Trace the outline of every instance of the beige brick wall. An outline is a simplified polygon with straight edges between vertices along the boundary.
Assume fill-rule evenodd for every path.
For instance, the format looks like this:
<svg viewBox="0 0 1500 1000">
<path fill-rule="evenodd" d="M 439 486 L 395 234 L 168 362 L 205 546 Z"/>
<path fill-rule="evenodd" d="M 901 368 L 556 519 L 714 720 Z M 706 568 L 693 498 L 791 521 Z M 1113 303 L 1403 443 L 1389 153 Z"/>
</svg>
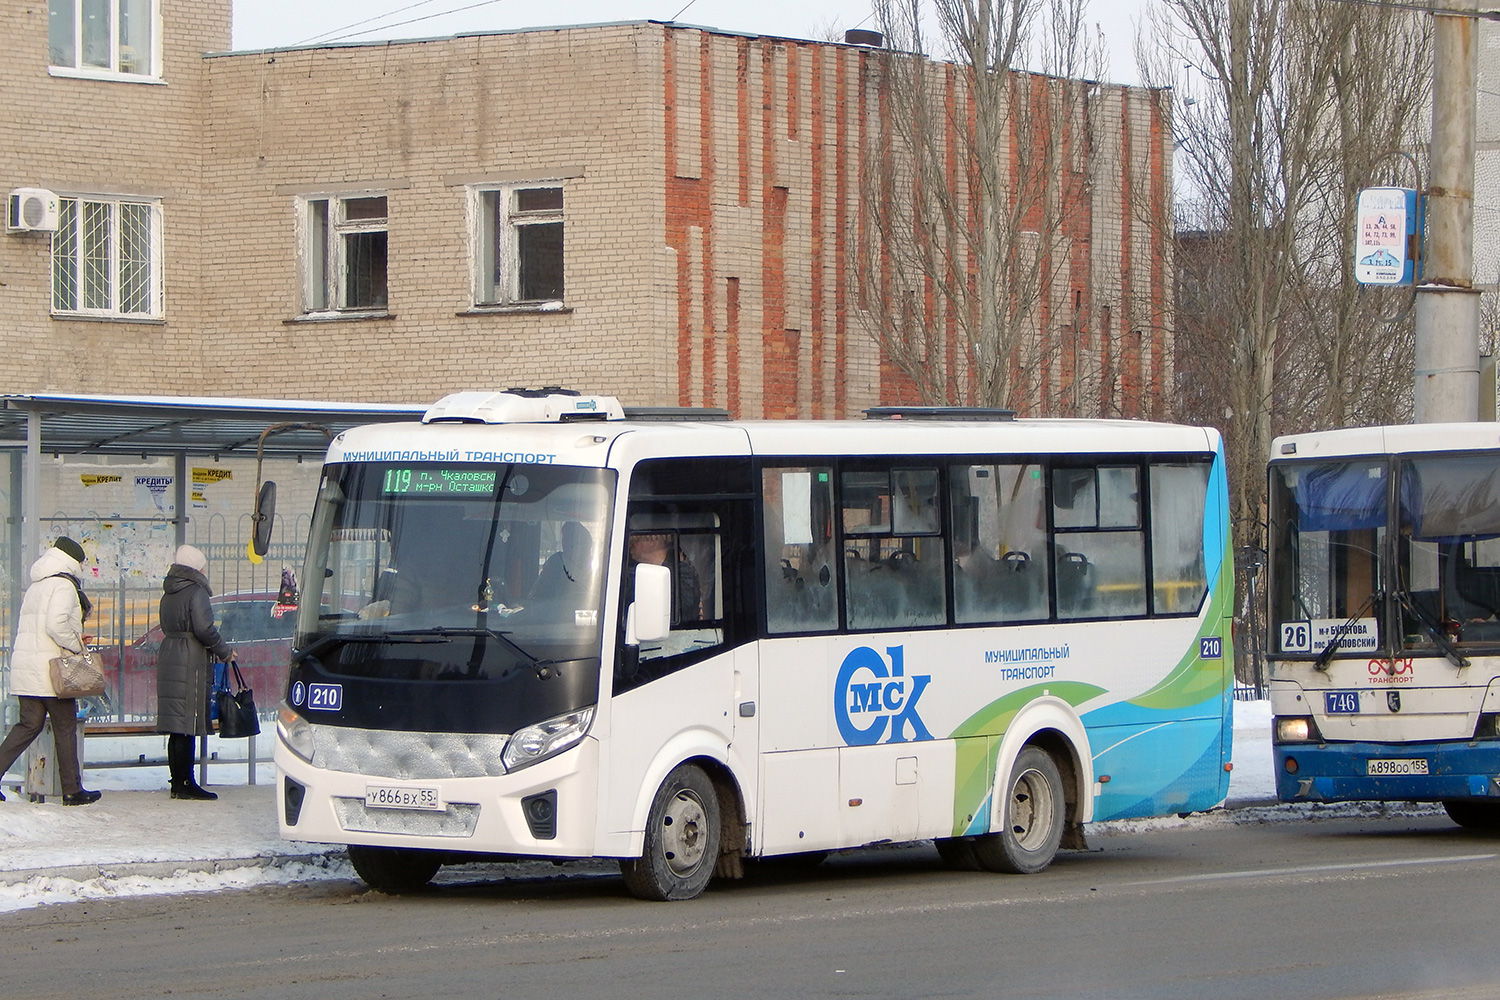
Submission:
<svg viewBox="0 0 1500 1000">
<path fill-rule="evenodd" d="M 0 0 L 0 29 L 17 42 L 0 78 L 14 142 L 0 148 L 0 186 L 46 186 L 65 193 L 160 195 L 165 213 L 166 315 L 162 323 L 84 322 L 49 318 L 49 241 L 37 235 L 0 237 L 0 336 L 9 362 L 0 373 L 0 390 L 218 394 L 347 400 L 427 401 L 454 389 L 559 384 L 618 395 L 632 403 L 730 406 L 737 415 L 849 416 L 900 391 L 860 323 L 849 259 L 858 195 L 860 131 L 877 107 L 860 68 L 872 55 L 859 49 L 637 24 L 468 36 L 428 41 L 209 55 L 229 42 L 229 0 L 163 0 L 166 86 L 55 78 L 47 73 L 45 5 Z M 470 184 L 559 179 L 565 188 L 566 310 L 473 313 Z M 1096 325 L 1107 302 L 1122 330 L 1170 288 L 1150 261 L 1158 242 L 1119 218 L 1125 198 L 1149 193 L 1146 151 L 1168 142 L 1135 91 L 1109 95 L 1097 103 L 1103 145 L 1094 184 L 1092 274 L 1073 278 L 1099 290 L 1089 305 Z M 389 316 L 319 320 L 303 319 L 297 212 L 300 196 L 385 191 L 389 214 Z M 1129 295 L 1118 272 L 1128 251 Z"/>
<path fill-rule="evenodd" d="M 458 387 L 560 384 L 613 392 L 635 399 L 657 396 L 671 378 L 661 373 L 649 345 L 661 329 L 655 304 L 661 295 L 660 33 L 635 26 L 585 31 L 539 31 L 404 44 L 316 49 L 214 57 L 206 62 L 210 84 L 205 185 L 221 208 L 212 227 L 215 244 L 203 263 L 204 300 L 215 305 L 204 339 L 225 362 L 216 385 L 231 393 L 274 375 L 278 396 L 421 401 Z M 566 303 L 570 311 L 469 315 L 472 276 L 468 198 L 472 182 L 560 178 L 565 189 Z M 360 189 L 385 190 L 389 215 L 389 318 L 299 322 L 301 286 L 294 218 L 299 194 Z"/>
<path fill-rule="evenodd" d="M 161 0 L 163 65 L 161 84 L 62 78 L 48 73 L 48 5 L 34 0 L 0 0 L 0 37 L 7 39 L 7 59 L 0 64 L 0 103 L 5 141 L 0 144 L 0 188 L 41 187 L 72 195 L 148 195 L 162 198 L 166 261 L 165 322 L 148 324 L 51 320 L 50 315 L 50 240 L 44 234 L 0 235 L 0 347 L 7 362 L 0 368 L 0 392 L 60 390 L 92 392 L 192 391 L 201 380 L 205 361 L 198 337 L 201 313 L 194 261 L 202 255 L 202 139 L 205 110 L 205 52 L 229 46 L 230 0 Z"/>
</svg>

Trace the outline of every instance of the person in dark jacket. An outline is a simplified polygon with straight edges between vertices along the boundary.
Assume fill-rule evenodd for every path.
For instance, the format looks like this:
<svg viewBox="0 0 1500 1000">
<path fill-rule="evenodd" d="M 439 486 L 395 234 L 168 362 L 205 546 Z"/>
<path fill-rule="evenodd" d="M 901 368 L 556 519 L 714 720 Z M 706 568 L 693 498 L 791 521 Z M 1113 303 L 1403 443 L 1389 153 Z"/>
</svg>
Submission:
<svg viewBox="0 0 1500 1000">
<path fill-rule="evenodd" d="M 177 549 L 163 583 L 164 594 L 159 604 L 159 621 L 163 634 L 157 665 L 158 731 L 168 734 L 167 748 L 172 799 L 215 800 L 217 795 L 202 788 L 193 776 L 193 737 L 210 734 L 209 699 L 212 685 L 214 660 L 233 661 L 235 654 L 216 629 L 210 604 L 212 592 L 206 576 L 207 557 L 193 545 L 183 545 Z"/>
</svg>

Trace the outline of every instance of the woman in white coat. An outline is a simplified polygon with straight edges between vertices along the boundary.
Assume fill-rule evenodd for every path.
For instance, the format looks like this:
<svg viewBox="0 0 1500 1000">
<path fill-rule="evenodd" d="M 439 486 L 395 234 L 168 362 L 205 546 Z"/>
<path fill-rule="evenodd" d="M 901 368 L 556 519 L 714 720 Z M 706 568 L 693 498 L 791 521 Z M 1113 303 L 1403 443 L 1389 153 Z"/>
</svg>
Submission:
<svg viewBox="0 0 1500 1000">
<path fill-rule="evenodd" d="M 57 698 L 50 677 L 50 660 L 66 653 L 83 653 L 91 636 L 83 633 L 83 624 L 92 607 L 81 586 L 83 550 L 76 541 L 62 536 L 30 567 L 30 584 L 23 597 L 11 660 L 11 688 L 20 703 L 20 719 L 0 745 L 1 776 L 42 731 L 46 717 L 51 719 L 56 746 L 56 756 L 65 805 L 85 805 L 100 799 L 101 792 L 82 789 L 76 738 L 76 698 Z"/>
</svg>

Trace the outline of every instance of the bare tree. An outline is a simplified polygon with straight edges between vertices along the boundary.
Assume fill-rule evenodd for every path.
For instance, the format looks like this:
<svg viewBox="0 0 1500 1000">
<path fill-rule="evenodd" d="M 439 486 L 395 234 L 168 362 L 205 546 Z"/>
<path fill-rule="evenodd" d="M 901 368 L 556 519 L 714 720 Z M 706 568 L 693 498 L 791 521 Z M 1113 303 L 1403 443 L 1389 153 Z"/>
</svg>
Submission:
<svg viewBox="0 0 1500 1000">
<path fill-rule="evenodd" d="M 1181 305 L 1192 302 L 1196 315 L 1178 314 L 1178 378 L 1197 378 L 1179 414 L 1221 426 L 1226 436 L 1237 545 L 1260 546 L 1265 463 L 1274 432 L 1399 415 L 1410 396 L 1410 337 L 1395 295 L 1363 292 L 1352 280 L 1353 194 L 1390 168 L 1392 156 L 1411 148 L 1424 105 L 1426 33 L 1408 11 L 1310 0 L 1160 0 L 1153 11 L 1153 49 L 1141 59 L 1143 76 L 1158 87 L 1176 82 L 1181 98 L 1174 121 L 1183 214 L 1204 254 L 1183 254 Z"/>
<path fill-rule="evenodd" d="M 1062 338 L 1046 332 L 1077 330 L 1072 303 L 1057 291 L 1057 276 L 1070 263 L 1069 228 L 1082 200 L 1068 186 L 1086 173 L 1094 149 L 1090 101 L 1103 60 L 1101 45 L 1083 32 L 1084 0 L 874 0 L 875 16 L 893 51 L 877 63 L 872 81 L 880 107 L 879 134 L 868 137 L 863 163 L 861 225 L 866 227 L 856 262 L 864 324 L 925 403 L 959 402 L 1018 407 L 1042 399 L 1046 372 Z"/>
</svg>

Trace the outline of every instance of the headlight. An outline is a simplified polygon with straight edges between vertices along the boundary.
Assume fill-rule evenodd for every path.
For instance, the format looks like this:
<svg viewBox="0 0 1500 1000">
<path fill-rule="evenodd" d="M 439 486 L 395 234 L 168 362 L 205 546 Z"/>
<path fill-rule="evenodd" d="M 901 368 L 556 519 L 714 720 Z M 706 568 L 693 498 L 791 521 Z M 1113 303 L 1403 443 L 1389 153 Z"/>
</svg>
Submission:
<svg viewBox="0 0 1500 1000">
<path fill-rule="evenodd" d="M 1275 738 L 1277 743 L 1303 743 L 1317 741 L 1321 738 L 1311 718 L 1307 717 L 1278 717 L 1275 721 Z"/>
<path fill-rule="evenodd" d="M 314 740 L 312 724 L 297 713 L 283 701 L 279 706 L 277 722 L 277 733 L 280 740 L 301 758 L 312 764 L 314 754 Z"/>
<path fill-rule="evenodd" d="M 511 737 L 502 754 L 502 760 L 507 769 L 512 771 L 552 756 L 578 743 L 586 733 L 593 717 L 593 706 L 566 714 L 520 730 Z"/>
</svg>

